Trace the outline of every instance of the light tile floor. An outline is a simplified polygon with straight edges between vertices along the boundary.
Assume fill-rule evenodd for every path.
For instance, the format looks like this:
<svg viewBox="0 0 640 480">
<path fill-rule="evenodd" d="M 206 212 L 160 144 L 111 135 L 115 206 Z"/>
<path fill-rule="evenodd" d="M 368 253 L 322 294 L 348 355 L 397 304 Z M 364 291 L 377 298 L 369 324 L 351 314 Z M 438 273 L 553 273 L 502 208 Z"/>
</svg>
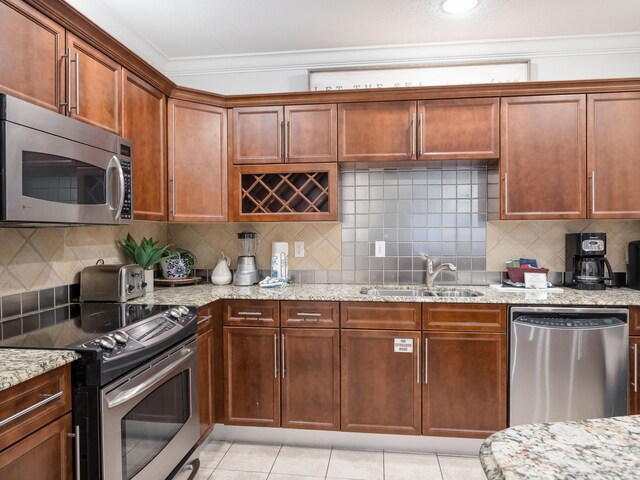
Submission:
<svg viewBox="0 0 640 480">
<path fill-rule="evenodd" d="M 201 466 L 199 480 L 346 480 L 486 480 L 478 458 L 474 457 L 461 457 L 431 454 L 400 453 L 385 451 L 362 451 L 326 448 L 312 448 L 282 445 L 266 445 L 210 441 L 200 455 Z"/>
</svg>

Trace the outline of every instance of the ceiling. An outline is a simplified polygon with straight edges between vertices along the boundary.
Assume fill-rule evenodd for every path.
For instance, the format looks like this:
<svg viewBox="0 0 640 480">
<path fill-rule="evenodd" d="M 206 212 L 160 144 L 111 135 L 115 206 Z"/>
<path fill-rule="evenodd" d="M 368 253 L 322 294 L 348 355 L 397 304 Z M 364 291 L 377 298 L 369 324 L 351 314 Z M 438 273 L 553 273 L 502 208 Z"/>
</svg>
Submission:
<svg viewBox="0 0 640 480">
<path fill-rule="evenodd" d="M 120 28 L 135 32 L 139 41 L 145 42 L 166 60 L 200 57 L 211 57 L 329 49 L 355 49 L 374 46 L 484 41 L 521 38 L 606 35 L 640 31 L 640 0 L 479 0 L 479 6 L 468 14 L 454 15 L 445 13 L 440 7 L 443 0 L 153 0 L 66 0 L 72 5 L 118 38 L 119 34 L 110 27 L 118 23 Z"/>
</svg>

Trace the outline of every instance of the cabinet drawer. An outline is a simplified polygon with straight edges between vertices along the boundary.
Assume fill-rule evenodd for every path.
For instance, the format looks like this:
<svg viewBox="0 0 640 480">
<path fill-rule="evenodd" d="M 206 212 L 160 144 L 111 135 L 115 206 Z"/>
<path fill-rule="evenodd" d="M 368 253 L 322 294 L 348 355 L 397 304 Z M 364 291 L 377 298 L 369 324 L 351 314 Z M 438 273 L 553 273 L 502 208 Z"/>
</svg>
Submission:
<svg viewBox="0 0 640 480">
<path fill-rule="evenodd" d="M 629 310 L 629 335 L 640 335 L 640 307 L 630 307 Z"/>
<path fill-rule="evenodd" d="M 421 304 L 417 303 L 393 303 L 371 302 L 342 302 L 340 309 L 341 327 L 346 328 L 371 329 L 416 330 L 420 330 Z"/>
<path fill-rule="evenodd" d="M 430 304 L 424 306 L 422 328 L 426 330 L 455 331 L 477 331 L 506 332 L 506 305 L 490 304 Z"/>
<path fill-rule="evenodd" d="M 223 308 L 223 324 L 234 326 L 279 326 L 280 322 L 279 315 L 279 301 L 233 300 L 224 301 Z"/>
<path fill-rule="evenodd" d="M 0 445 L 0 450 L 25 437 L 36 430 L 71 410 L 71 396 L 70 367 L 67 365 L 56 369 L 0 392 Z"/>
<path fill-rule="evenodd" d="M 304 327 L 339 328 L 339 302 L 320 302 L 298 301 L 282 301 L 281 305 L 282 327 Z"/>
</svg>

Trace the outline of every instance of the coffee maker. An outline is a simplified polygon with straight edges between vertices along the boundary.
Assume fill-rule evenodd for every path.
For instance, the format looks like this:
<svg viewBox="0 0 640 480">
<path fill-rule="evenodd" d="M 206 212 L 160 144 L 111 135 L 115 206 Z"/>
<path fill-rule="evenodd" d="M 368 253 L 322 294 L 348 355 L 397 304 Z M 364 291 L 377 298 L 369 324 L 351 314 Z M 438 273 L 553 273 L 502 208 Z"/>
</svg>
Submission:
<svg viewBox="0 0 640 480">
<path fill-rule="evenodd" d="M 233 284 L 239 286 L 249 286 L 258 283 L 260 280 L 255 257 L 257 250 L 258 243 L 257 238 L 257 234 L 253 232 L 241 232 L 237 234 L 238 236 L 238 253 L 237 266 L 233 278 Z"/>
<path fill-rule="evenodd" d="M 605 280 L 611 280 L 613 274 L 611 266 L 606 256 L 606 233 L 573 233 L 566 235 L 566 262 L 565 285 L 582 290 L 602 290 L 606 289 Z"/>
</svg>

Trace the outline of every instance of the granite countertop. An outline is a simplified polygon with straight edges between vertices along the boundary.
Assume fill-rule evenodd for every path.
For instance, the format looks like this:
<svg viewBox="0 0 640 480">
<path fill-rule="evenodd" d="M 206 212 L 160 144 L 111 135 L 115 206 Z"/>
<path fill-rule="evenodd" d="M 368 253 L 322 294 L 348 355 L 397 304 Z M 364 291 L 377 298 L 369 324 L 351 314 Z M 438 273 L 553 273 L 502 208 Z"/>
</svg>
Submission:
<svg viewBox="0 0 640 480">
<path fill-rule="evenodd" d="M 591 292 L 565 288 L 559 294 L 541 291 L 502 292 L 488 286 L 449 286 L 445 288 L 467 289 L 483 294 L 482 296 L 454 298 L 450 297 L 390 296 L 373 296 L 361 294 L 361 290 L 375 288 L 425 288 L 419 285 L 397 286 L 393 285 L 321 284 L 292 284 L 286 287 L 266 288 L 255 286 L 216 286 L 209 283 L 187 287 L 157 288 L 152 292 L 129 303 L 176 304 L 203 306 L 219 299 L 290 300 L 329 301 L 411 302 L 438 303 L 477 303 L 522 304 L 577 305 L 627 306 L 640 305 L 640 291 L 624 288 L 609 289 Z"/>
<path fill-rule="evenodd" d="M 7 348 L 0 348 L 0 391 L 7 389 L 20 383 L 72 362 L 81 357 L 76 352 L 64 350 L 42 350 Z"/>
<path fill-rule="evenodd" d="M 483 444 L 480 450 L 480 459 L 488 480 L 544 479 L 613 480 L 638 479 L 640 474 L 640 416 L 632 416 L 541 424 L 521 425 L 505 429 L 490 436 Z"/>
</svg>

